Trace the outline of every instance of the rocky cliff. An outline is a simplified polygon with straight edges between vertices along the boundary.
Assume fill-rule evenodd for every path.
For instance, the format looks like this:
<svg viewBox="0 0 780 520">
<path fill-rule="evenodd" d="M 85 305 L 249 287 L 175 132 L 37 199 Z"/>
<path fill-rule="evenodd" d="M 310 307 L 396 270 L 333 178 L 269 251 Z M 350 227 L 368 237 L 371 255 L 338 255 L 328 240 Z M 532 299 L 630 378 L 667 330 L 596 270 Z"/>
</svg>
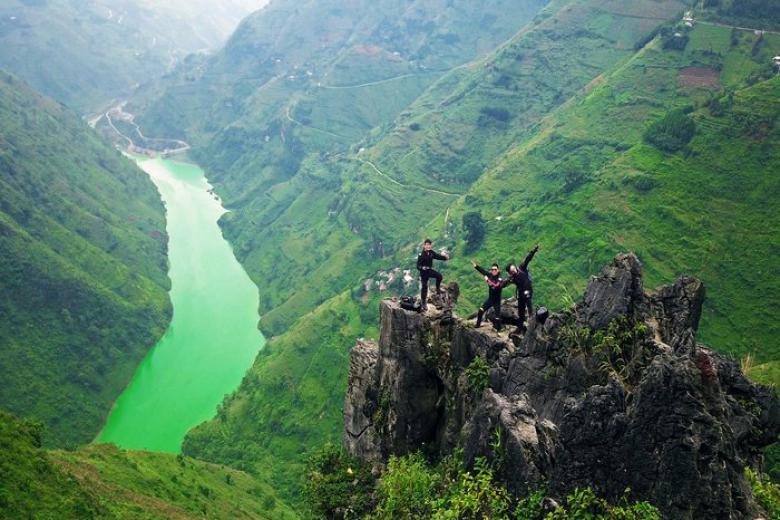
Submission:
<svg viewBox="0 0 780 520">
<path fill-rule="evenodd" d="M 581 303 L 549 317 L 543 324 L 532 321 L 523 337 L 497 333 L 485 324 L 480 329 L 450 313 L 446 296 L 424 315 L 404 310 L 394 298 L 381 303 L 380 342 L 360 341 L 353 350 L 344 413 L 344 444 L 351 454 L 380 465 L 390 456 L 420 450 L 436 458 L 461 446 L 468 464 L 481 455 L 493 461 L 501 457 L 499 476 L 515 496 L 522 496 L 530 489 L 544 484 L 551 498 L 559 498 L 577 487 L 590 486 L 607 499 L 619 499 L 629 487 L 632 498 L 651 501 L 670 519 L 755 518 L 762 516 L 744 474 L 744 467 L 761 465 L 760 449 L 776 440 L 780 429 L 780 407 L 774 390 L 755 385 L 743 375 L 738 364 L 695 342 L 695 335 L 705 294 L 702 282 L 686 276 L 653 292 L 643 289 L 641 263 L 633 254 L 618 255 L 599 275 L 592 278 Z M 450 287 L 450 297 L 457 298 L 457 287 Z"/>
</svg>

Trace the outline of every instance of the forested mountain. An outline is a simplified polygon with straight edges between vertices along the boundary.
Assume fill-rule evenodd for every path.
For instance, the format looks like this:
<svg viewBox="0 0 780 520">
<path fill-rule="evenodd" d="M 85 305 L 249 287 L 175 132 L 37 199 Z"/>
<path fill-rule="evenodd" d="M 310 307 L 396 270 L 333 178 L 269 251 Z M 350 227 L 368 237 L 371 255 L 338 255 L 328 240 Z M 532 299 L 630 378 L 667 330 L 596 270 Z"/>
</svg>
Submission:
<svg viewBox="0 0 780 520">
<path fill-rule="evenodd" d="M 140 360 L 166 329 L 171 311 L 167 291 L 167 241 L 163 206 L 151 181 L 127 159 L 100 139 L 80 118 L 56 102 L 35 93 L 19 79 L 0 72 L 0 320 L 0 406 L 19 415 L 45 421 L 49 434 L 46 445 L 70 446 L 90 441 L 100 428 L 115 398 L 128 382 Z"/>
<path fill-rule="evenodd" d="M 7 0 L 0 7 L 0 66 L 26 80 L 37 90 L 82 112 L 96 111 L 112 100 L 128 95 L 136 85 L 163 73 L 188 53 L 219 48 L 244 15 L 264 5 L 264 0 L 231 0 L 215 3 L 201 0 L 184 2 L 176 1 L 125 0 L 119 1 L 93 0 L 88 1 L 64 0 Z"/>
<path fill-rule="evenodd" d="M 777 273 L 778 228 L 770 215 L 776 210 L 778 86 L 772 63 L 780 42 L 776 33 L 731 28 L 736 17 L 731 3 L 693 12 L 692 22 L 682 17 L 693 6 L 674 1 L 555 0 L 538 11 L 510 21 L 511 9 L 496 5 L 493 50 L 483 55 L 474 30 L 484 35 L 490 7 L 450 3 L 435 6 L 446 14 L 432 19 L 418 2 L 386 3 L 364 17 L 359 4 L 347 11 L 320 1 L 291 10 L 280 0 L 245 21 L 221 53 L 183 69 L 134 100 L 143 126 L 158 136 L 185 138 L 232 211 L 223 220 L 224 231 L 261 291 L 262 329 L 277 336 L 215 420 L 192 431 L 185 443 L 185 452 L 263 472 L 274 471 L 276 480 L 292 491 L 300 481 L 284 462 L 300 463 L 311 448 L 337 436 L 349 346 L 355 337 L 376 335 L 375 303 L 383 288 L 414 292 L 396 269 L 411 269 L 419 240 L 428 235 L 455 254 L 444 275 L 463 284 L 462 309 L 473 310 L 484 292 L 469 265 L 470 255 L 484 262 L 517 259 L 537 241 L 543 246 L 534 266 L 538 303 L 559 307 L 581 291 L 586 276 L 620 250 L 635 249 L 645 260 L 650 285 L 684 272 L 701 277 L 710 292 L 700 335 L 715 348 L 739 356 L 752 352 L 760 365 L 753 373 L 772 377 L 779 356 L 772 310 L 780 298 Z M 467 244 L 462 223 L 465 213 L 477 214 L 485 232 Z M 766 28 L 769 20 L 741 16 L 740 27 Z M 464 31 L 447 37 L 446 52 L 436 47 L 442 33 Z M 458 16 L 481 23 L 448 26 Z M 392 7 L 396 14 L 382 18 L 383 9 Z M 295 284 L 279 272 L 295 273 Z M 759 1 L 758 12 L 772 7 Z"/>
<path fill-rule="evenodd" d="M 171 454 L 123 451 L 109 445 L 91 446 L 72 451 L 51 451 L 41 448 L 42 429 L 39 424 L 21 420 L 0 411 L 0 445 L 3 449 L 0 465 L 3 477 L 0 481 L 0 512 L 4 518 L 108 519 L 127 518 L 174 519 L 210 518 L 231 520 L 238 519 L 257 519 L 280 520 L 293 517 L 291 513 L 250 476 L 238 471 Z"/>
</svg>

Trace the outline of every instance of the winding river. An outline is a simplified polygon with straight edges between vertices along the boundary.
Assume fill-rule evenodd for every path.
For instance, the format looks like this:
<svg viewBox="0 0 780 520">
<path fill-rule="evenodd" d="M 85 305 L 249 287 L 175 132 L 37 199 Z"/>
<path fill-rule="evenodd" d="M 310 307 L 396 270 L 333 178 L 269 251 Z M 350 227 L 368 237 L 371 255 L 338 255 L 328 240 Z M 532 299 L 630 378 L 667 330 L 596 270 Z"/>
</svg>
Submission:
<svg viewBox="0 0 780 520">
<path fill-rule="evenodd" d="M 118 399 L 97 441 L 114 443 L 122 447 L 179 453 L 185 433 L 192 427 L 212 417 L 225 394 L 234 391 L 265 341 L 257 327 L 259 297 L 257 288 L 234 257 L 231 247 L 223 238 L 216 220 L 226 211 L 208 191 L 210 187 L 203 172 L 195 165 L 164 159 L 138 159 L 139 166 L 148 173 L 160 192 L 167 209 L 171 295 L 174 312 L 169 330 L 140 364 L 131 382 Z"/>
</svg>

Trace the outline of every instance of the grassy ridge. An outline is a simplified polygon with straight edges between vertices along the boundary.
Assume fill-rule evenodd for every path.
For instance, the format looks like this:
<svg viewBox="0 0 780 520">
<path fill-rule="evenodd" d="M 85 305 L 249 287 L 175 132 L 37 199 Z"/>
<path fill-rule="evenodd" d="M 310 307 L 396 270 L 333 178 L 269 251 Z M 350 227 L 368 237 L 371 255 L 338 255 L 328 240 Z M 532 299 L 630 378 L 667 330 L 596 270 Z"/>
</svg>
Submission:
<svg viewBox="0 0 780 520">
<path fill-rule="evenodd" d="M 168 286 L 164 210 L 154 186 L 140 170 L 93 134 L 74 114 L 50 100 L 38 96 L 19 80 L 2 73 L 0 80 L 0 245 L 3 259 L 0 270 L 0 406 L 19 414 L 45 421 L 50 433 L 46 443 L 68 446 L 89 441 L 99 429 L 115 398 L 128 382 L 139 360 L 164 332 L 171 313 L 167 292 Z"/>
<path fill-rule="evenodd" d="M 41 449 L 42 428 L 37 424 L 19 420 L 0 411 L 0 468 L 4 477 L 0 482 L 0 514 L 3 518 L 160 519 L 220 518 L 229 519 L 278 519 L 291 518 L 291 513 L 274 497 L 269 488 L 242 472 L 206 463 L 185 457 L 147 452 L 132 452 L 120 450 L 112 445 L 96 445 L 70 452 Z"/>
</svg>

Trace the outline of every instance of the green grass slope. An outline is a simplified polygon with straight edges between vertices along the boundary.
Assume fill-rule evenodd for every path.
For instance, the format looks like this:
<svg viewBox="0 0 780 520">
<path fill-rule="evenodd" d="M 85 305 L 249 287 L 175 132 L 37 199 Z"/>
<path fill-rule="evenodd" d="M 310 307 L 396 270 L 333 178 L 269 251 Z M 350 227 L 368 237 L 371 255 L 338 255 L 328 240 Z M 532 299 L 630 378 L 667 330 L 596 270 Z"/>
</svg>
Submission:
<svg viewBox="0 0 780 520">
<path fill-rule="evenodd" d="M 123 451 L 111 445 L 95 445 L 70 452 L 45 450 L 41 448 L 42 427 L 0 412 L 0 467 L 3 477 L 0 481 L 0 518 L 113 519 L 184 519 L 203 518 L 226 519 L 282 519 L 294 517 L 266 486 L 242 472 L 184 457 L 158 453 Z"/>
<path fill-rule="evenodd" d="M 719 349 L 739 356 L 752 353 L 759 362 L 776 361 L 780 356 L 774 313 L 780 295 L 777 266 L 772 261 L 780 245 L 777 224 L 773 218 L 779 186 L 777 153 L 780 83 L 768 68 L 772 56 L 765 52 L 753 53 L 756 36 L 745 33 L 721 53 L 712 53 L 705 42 L 697 49 L 697 31 L 712 32 L 709 26 L 695 27 L 685 51 L 662 50 L 659 38 L 603 80 L 591 92 L 550 115 L 530 141 L 512 150 L 474 186 L 469 195 L 451 210 L 455 221 L 466 211 L 478 210 L 488 222 L 488 239 L 477 255 L 487 260 L 521 256 L 523 251 L 507 249 L 540 241 L 544 249 L 535 266 L 538 302 L 559 305 L 569 295 L 579 295 L 587 275 L 620 250 L 634 250 L 645 261 L 650 285 L 683 273 L 701 277 L 709 289 L 699 338 Z M 691 141 L 676 153 L 665 152 L 648 143 L 644 136 L 651 123 L 682 107 L 689 107 L 696 131 Z M 458 276 L 467 276 L 469 269 L 465 258 L 456 262 Z M 480 290 L 466 287 L 465 296 L 473 302 L 479 300 Z M 699 82 L 704 70 L 709 86 L 691 86 L 691 81 Z M 780 37 L 770 36 L 768 42 L 777 47 Z M 733 82 L 725 88 L 712 82 Z M 718 28 L 728 38 L 731 30 Z"/>
<path fill-rule="evenodd" d="M 511 45 L 500 50 L 469 78 L 460 71 L 439 81 L 390 128 L 381 129 L 364 152 L 321 160 L 304 160 L 298 176 L 265 192 L 270 217 L 255 222 L 265 230 L 284 229 L 272 235 L 278 247 L 268 248 L 260 235 L 236 239 L 249 269 L 268 272 L 301 255 L 314 266 L 314 281 L 327 280 L 328 291 L 346 290 L 339 296 L 325 299 L 321 283 L 292 297 L 279 311 L 298 317 L 306 297 L 325 302 L 272 342 L 269 356 L 259 357 L 240 389 L 227 399 L 219 417 L 189 432 L 185 451 L 259 472 L 290 473 L 317 443 L 340 438 L 340 416 L 323 404 L 338 406 L 343 393 L 347 363 L 345 353 L 356 336 L 374 334 L 377 292 L 354 288 L 366 271 L 412 265 L 413 248 L 424 233 L 453 248 L 456 258 L 446 267 L 446 277 L 460 281 L 464 292 L 460 311 L 469 313 L 484 292 L 468 263 L 460 220 L 465 211 L 480 211 L 487 222 L 487 239 L 472 255 L 483 261 L 518 259 L 537 240 L 543 248 L 533 266 L 537 287 L 537 303 L 557 307 L 580 294 L 589 276 L 618 251 L 635 250 L 644 259 L 651 287 L 684 273 L 702 277 L 709 289 L 700 339 L 736 356 L 751 352 L 760 363 L 754 371 L 767 381 L 779 356 L 774 312 L 779 295 L 776 259 L 779 235 L 776 222 L 777 160 L 778 78 L 770 74 L 771 52 L 778 44 L 773 34 L 762 35 L 703 25 L 693 28 L 683 49 L 663 48 L 674 32 L 664 31 L 653 39 L 657 19 L 640 15 L 642 9 L 658 9 L 657 2 L 635 3 L 622 24 L 601 4 L 585 2 L 571 6 L 551 5 L 539 23 L 541 35 L 532 30 L 518 36 L 516 46 L 535 56 L 534 42 L 549 45 L 550 32 L 567 35 L 558 50 L 592 47 L 593 33 L 572 32 L 572 26 L 621 27 L 629 31 L 603 68 L 589 69 L 589 79 L 575 65 L 553 72 L 543 66 L 517 72 L 515 99 L 533 99 L 539 83 L 519 79 L 526 75 L 547 81 L 574 81 L 566 97 L 503 127 L 515 136 L 506 141 L 507 149 L 478 150 L 487 169 L 458 197 L 398 184 L 424 181 L 426 187 L 450 186 L 436 179 L 421 179 L 427 168 L 395 159 L 394 150 L 408 146 L 407 154 L 434 157 L 429 143 L 442 143 L 441 133 L 454 125 L 436 123 L 471 116 L 468 142 L 499 134 L 492 126 L 482 131 L 474 106 L 493 106 L 496 86 L 486 78 L 515 70 L 507 59 L 516 48 Z M 685 109 L 696 127 L 692 140 L 673 153 L 649 144 L 648 127 L 676 109 Z M 411 121 L 431 130 L 419 143 L 409 138 Z M 363 157 L 387 161 L 389 173 L 381 176 Z M 469 159 L 474 148 L 468 146 L 442 155 Z M 293 494 L 298 483 L 289 477 L 278 481 Z M 474 86 L 464 96 L 443 96 L 470 84 Z M 235 224 L 225 221 L 229 236 Z M 630 20 L 643 20 L 630 30 Z M 392 293 L 411 289 L 393 286 Z M 568 18 L 579 11 L 583 18 Z"/>
<path fill-rule="evenodd" d="M 674 20 L 682 3 L 639 2 L 621 11 L 622 4 L 606 2 L 556 2 L 547 7 L 535 20 L 492 55 L 444 75 L 390 125 L 379 126 L 345 152 L 310 154 L 295 164 L 296 174 L 290 178 L 269 170 L 286 162 L 317 139 L 314 129 L 301 124 L 276 127 L 277 132 L 285 131 L 285 143 L 270 136 L 265 163 L 259 152 L 228 149 L 233 154 L 223 170 L 209 168 L 227 191 L 234 175 L 247 189 L 246 197 L 235 200 L 236 210 L 223 220 L 226 233 L 234 243 L 238 254 L 265 292 L 265 305 L 274 309 L 264 315 L 262 324 L 273 332 L 288 330 L 269 344 L 270 355 L 259 357 L 239 390 L 227 400 L 218 418 L 191 431 L 185 442 L 185 452 L 262 473 L 270 471 L 288 494 L 295 495 L 299 481 L 294 477 L 301 462 L 318 443 L 340 439 L 340 405 L 346 380 L 347 352 L 357 336 L 376 334 L 376 271 L 413 266 L 415 242 L 425 234 L 440 238 L 439 244 L 455 247 L 456 259 L 447 274 L 465 284 L 465 311 L 481 289 L 462 254 L 460 216 L 468 203 L 491 218 L 496 200 L 523 205 L 516 191 L 525 189 L 524 183 L 490 185 L 491 201 L 482 201 L 480 176 L 457 176 L 457 182 L 430 174 L 425 164 L 435 164 L 432 142 L 442 153 L 440 159 L 470 161 L 474 152 L 488 171 L 519 143 L 529 146 L 548 133 L 548 116 L 557 111 L 568 110 L 636 56 L 636 48 L 650 40 L 662 17 Z M 570 258 L 585 258 L 587 273 L 600 267 L 584 242 L 568 250 Z M 500 246 L 506 255 L 534 239 L 518 234 L 519 221 L 512 221 L 513 238 Z M 546 302 L 560 301 L 567 293 L 554 283 L 549 291 L 541 273 L 539 284 Z M 582 265 L 561 264 L 570 281 L 585 281 Z M 505 105 L 516 114 L 503 121 L 480 109 Z M 278 274 L 280 269 L 301 275 L 292 287 Z M 429 155 L 429 159 L 404 163 L 400 151 L 410 155 Z M 397 276 L 386 294 L 415 290 L 397 283 Z M 401 165 L 384 171 L 383 159 L 390 165 L 397 149 Z M 589 48 L 595 59 L 582 66 L 582 48 Z M 530 56 L 531 66 L 518 66 L 518 53 Z M 367 276 L 375 279 L 368 294 L 360 284 Z M 549 183 L 541 187 L 555 194 L 560 187 Z M 505 134 L 510 135 L 501 144 L 486 146 Z M 546 51 L 556 57 L 543 67 Z M 548 97 L 545 84 L 561 94 Z M 489 254 L 495 241 L 477 253 Z M 536 44 L 543 45 L 545 52 L 535 52 Z M 468 143 L 458 148 L 452 146 L 453 141 Z M 489 223 L 489 236 L 498 231 Z M 595 30 L 579 30 L 584 24 Z M 416 134 L 428 135 L 417 142 Z M 237 133 L 236 143 L 246 134 Z"/>
<path fill-rule="evenodd" d="M 0 406 L 22 416 L 44 420 L 50 433 L 47 444 L 68 446 L 89 441 L 97 433 L 114 400 L 127 383 L 141 358 L 163 333 L 171 315 L 168 290 L 164 209 L 152 182 L 128 160 L 97 137 L 79 118 L 57 103 L 36 94 L 16 78 L 0 72 L 0 253 L 0 374 Z"/>
</svg>

